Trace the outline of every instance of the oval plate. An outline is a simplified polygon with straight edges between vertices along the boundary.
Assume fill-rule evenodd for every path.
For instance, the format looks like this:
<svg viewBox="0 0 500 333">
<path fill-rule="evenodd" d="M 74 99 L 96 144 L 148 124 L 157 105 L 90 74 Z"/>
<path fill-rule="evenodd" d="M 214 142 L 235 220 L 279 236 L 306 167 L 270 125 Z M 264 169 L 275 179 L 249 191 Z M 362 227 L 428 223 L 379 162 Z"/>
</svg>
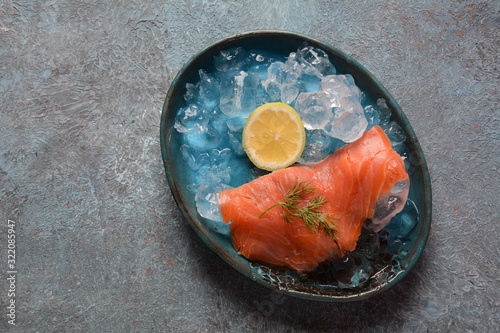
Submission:
<svg viewBox="0 0 500 333">
<path fill-rule="evenodd" d="M 407 119 L 394 99 L 373 75 L 352 58 L 339 50 L 309 37 L 294 33 L 278 31 L 253 31 L 228 37 L 208 47 L 197 54 L 186 63 L 171 83 L 162 111 L 160 134 L 161 150 L 169 186 L 180 210 L 187 221 L 205 244 L 234 268 L 249 278 L 269 288 L 294 296 L 307 299 L 339 302 L 364 299 L 385 291 L 400 281 L 416 263 L 425 246 L 431 224 L 431 184 L 424 156 L 414 132 Z M 323 49 L 328 55 L 338 74 L 351 74 L 357 85 L 366 95 L 368 99 L 374 103 L 380 98 L 385 99 L 387 106 L 392 112 L 392 118 L 403 130 L 407 138 L 406 142 L 408 153 L 406 162 L 411 181 L 411 187 L 409 197 L 414 203 L 419 213 L 417 225 L 412 229 L 405 247 L 397 256 L 398 265 L 388 270 L 382 271 L 368 283 L 358 288 L 340 288 L 321 279 L 303 279 L 293 272 L 274 269 L 250 262 L 236 252 L 233 248 L 229 237 L 206 227 L 210 221 L 203 218 L 197 212 L 194 195 L 186 186 L 189 182 L 189 168 L 180 153 L 181 140 L 180 135 L 174 128 L 174 122 L 178 110 L 186 105 L 183 97 L 186 91 L 186 83 L 197 83 L 199 69 L 214 70 L 213 59 L 220 51 L 240 46 L 247 50 L 255 49 L 266 51 L 285 56 L 297 50 L 304 42 L 315 47 Z"/>
</svg>

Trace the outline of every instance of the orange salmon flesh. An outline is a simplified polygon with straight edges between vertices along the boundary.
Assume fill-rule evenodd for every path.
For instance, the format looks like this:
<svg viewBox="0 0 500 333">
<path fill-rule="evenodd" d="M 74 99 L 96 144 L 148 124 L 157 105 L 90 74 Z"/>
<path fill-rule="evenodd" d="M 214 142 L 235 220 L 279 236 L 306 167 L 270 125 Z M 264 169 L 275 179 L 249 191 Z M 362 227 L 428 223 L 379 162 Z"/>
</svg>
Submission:
<svg viewBox="0 0 500 333">
<path fill-rule="evenodd" d="M 231 222 L 230 229 L 233 246 L 238 252 L 249 260 L 280 268 L 290 268 L 302 272 L 312 271 L 323 261 L 342 257 L 354 250 L 365 219 L 372 218 L 378 198 L 389 192 L 396 183 L 409 178 L 403 160 L 391 146 L 390 140 L 378 125 L 363 134 L 360 139 L 342 148 L 319 163 L 299 165 L 276 171 L 256 179 L 237 188 L 221 191 L 218 196 L 221 214 L 225 223 Z M 332 221 L 336 232 L 335 239 L 328 235 L 322 230 L 310 230 L 301 218 L 292 218 L 290 224 L 285 220 L 281 206 L 274 207 L 260 217 L 266 209 L 283 200 L 288 191 L 301 182 L 307 182 L 316 189 L 303 199 L 306 202 L 316 195 L 323 194 L 326 201 L 318 210 L 335 217 Z"/>
</svg>

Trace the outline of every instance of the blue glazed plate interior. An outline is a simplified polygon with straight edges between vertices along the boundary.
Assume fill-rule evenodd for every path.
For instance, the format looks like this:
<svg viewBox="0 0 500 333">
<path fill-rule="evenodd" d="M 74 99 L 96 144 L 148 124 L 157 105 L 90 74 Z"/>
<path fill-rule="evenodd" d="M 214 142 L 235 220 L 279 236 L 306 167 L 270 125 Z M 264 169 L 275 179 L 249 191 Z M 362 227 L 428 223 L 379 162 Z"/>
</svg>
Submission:
<svg viewBox="0 0 500 333">
<path fill-rule="evenodd" d="M 206 48 L 189 60 L 172 82 L 163 107 L 160 136 L 162 155 L 168 181 L 174 197 L 186 220 L 206 245 L 234 268 L 249 278 L 265 286 L 292 296 L 315 300 L 343 302 L 364 299 L 385 291 L 400 281 L 416 263 L 425 246 L 431 224 L 431 189 L 429 176 L 424 156 L 413 130 L 407 119 L 396 102 L 384 87 L 364 68 L 353 59 L 339 50 L 314 39 L 294 33 L 275 31 L 253 31 L 229 37 Z M 365 104 L 377 104 L 378 100 L 383 99 L 391 113 L 391 120 L 397 123 L 406 137 L 405 145 L 398 152 L 404 156 L 411 183 L 408 203 L 402 213 L 395 217 L 397 223 L 392 222 L 377 235 L 362 234 L 355 252 L 365 255 L 363 260 L 367 260 L 368 274 L 348 273 L 357 263 L 351 263 L 347 260 L 322 265 L 314 272 L 306 276 L 300 275 L 293 271 L 276 269 L 248 261 L 234 250 L 227 228 L 200 216 L 195 203 L 195 191 L 188 185 L 193 183 L 193 173 L 181 151 L 187 140 L 173 127 L 178 110 L 186 106 L 186 85 L 198 82 L 200 69 L 208 73 L 215 72 L 214 58 L 222 51 L 238 47 L 248 50 L 257 50 L 284 58 L 305 44 L 324 50 L 339 74 L 350 74 L 363 93 Z M 254 168 L 247 159 L 241 159 L 235 177 L 244 183 L 263 173 Z M 408 216 L 413 217 L 415 221 L 409 221 Z"/>
</svg>

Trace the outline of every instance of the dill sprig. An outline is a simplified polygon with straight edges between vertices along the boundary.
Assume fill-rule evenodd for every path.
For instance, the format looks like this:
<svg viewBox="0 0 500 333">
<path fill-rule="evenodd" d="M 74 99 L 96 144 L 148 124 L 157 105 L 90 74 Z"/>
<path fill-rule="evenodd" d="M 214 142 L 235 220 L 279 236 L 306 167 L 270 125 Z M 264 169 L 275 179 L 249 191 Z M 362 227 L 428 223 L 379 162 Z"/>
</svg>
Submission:
<svg viewBox="0 0 500 333">
<path fill-rule="evenodd" d="M 304 181 L 298 183 L 286 193 L 282 201 L 272 205 L 259 215 L 259 218 L 266 214 L 271 209 L 278 206 L 282 206 L 283 216 L 287 223 L 291 223 L 293 217 L 302 219 L 305 223 L 308 229 L 312 232 L 322 229 L 329 237 L 335 238 L 336 232 L 332 219 L 337 219 L 339 218 L 319 211 L 320 207 L 327 203 L 323 194 L 319 194 L 313 197 L 306 205 L 299 207 L 299 203 L 301 203 L 307 195 L 315 192 L 316 188 L 312 187 L 309 182 Z"/>
</svg>

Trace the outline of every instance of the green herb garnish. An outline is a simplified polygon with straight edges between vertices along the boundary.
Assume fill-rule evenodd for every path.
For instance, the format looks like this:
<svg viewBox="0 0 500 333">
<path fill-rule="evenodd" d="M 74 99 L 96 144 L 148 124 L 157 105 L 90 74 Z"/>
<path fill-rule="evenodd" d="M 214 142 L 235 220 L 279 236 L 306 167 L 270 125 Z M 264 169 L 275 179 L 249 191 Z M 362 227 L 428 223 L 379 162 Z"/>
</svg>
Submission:
<svg viewBox="0 0 500 333">
<path fill-rule="evenodd" d="M 326 203 L 324 194 L 319 194 L 315 196 L 303 207 L 299 207 L 299 203 L 303 201 L 305 196 L 312 193 L 316 190 L 309 182 L 303 181 L 305 182 L 300 182 L 287 192 L 282 201 L 279 202 L 271 206 L 259 215 L 259 219 L 271 209 L 278 206 L 282 207 L 284 220 L 288 223 L 292 222 L 292 217 L 299 218 L 303 220 L 311 233 L 321 229 L 330 237 L 335 238 L 336 232 L 332 219 L 338 219 L 338 217 L 334 217 L 330 214 L 323 213 L 317 209 Z"/>
</svg>

